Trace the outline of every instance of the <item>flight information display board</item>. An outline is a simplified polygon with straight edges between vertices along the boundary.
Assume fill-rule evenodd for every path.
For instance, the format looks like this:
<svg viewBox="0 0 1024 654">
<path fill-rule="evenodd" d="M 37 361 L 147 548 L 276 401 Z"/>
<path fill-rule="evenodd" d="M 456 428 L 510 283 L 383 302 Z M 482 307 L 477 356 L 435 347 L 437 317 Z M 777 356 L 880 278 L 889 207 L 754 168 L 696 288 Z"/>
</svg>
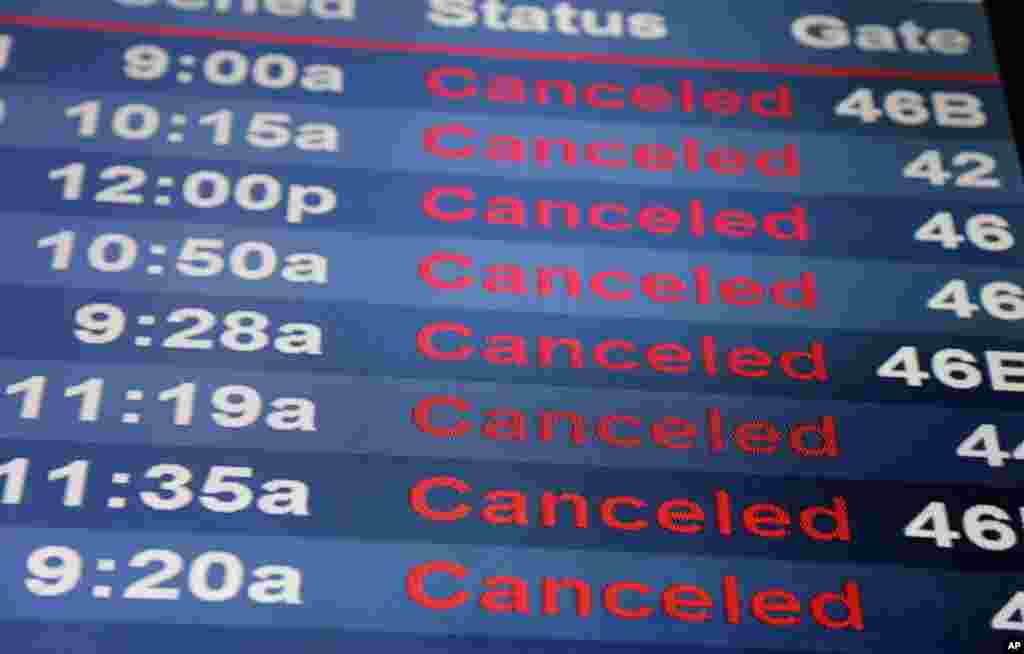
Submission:
<svg viewBox="0 0 1024 654">
<path fill-rule="evenodd" d="M 5 0 L 0 14 L 0 298 L 0 634 L 6 652 L 209 652 L 770 653 L 1003 652 L 1024 642 L 1024 224 L 1024 182 L 985 11 L 979 3 L 896 0 L 78 0 Z"/>
</svg>

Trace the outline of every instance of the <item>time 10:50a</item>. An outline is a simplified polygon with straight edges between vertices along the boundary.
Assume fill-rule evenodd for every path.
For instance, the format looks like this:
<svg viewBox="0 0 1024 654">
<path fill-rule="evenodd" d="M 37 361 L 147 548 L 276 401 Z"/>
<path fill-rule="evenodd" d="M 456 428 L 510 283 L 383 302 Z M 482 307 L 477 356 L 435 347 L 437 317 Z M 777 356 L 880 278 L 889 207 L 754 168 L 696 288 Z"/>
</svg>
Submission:
<svg viewBox="0 0 1024 654">
<path fill-rule="evenodd" d="M 185 238 L 177 255 L 176 270 L 182 275 L 188 277 L 213 277 L 226 273 L 243 281 L 263 281 L 279 275 L 284 280 L 292 283 L 325 285 L 328 281 L 329 262 L 327 258 L 315 253 L 280 254 L 272 244 L 261 241 L 247 241 L 228 246 L 223 239 L 209 238 Z M 140 242 L 128 234 L 105 233 L 92 238 L 85 249 L 86 260 L 90 268 L 99 272 L 110 273 L 130 272 L 140 267 Z M 39 239 L 36 244 L 39 249 L 51 250 L 50 269 L 57 271 L 66 271 L 72 268 L 79 238 L 75 231 L 63 230 Z"/>
</svg>

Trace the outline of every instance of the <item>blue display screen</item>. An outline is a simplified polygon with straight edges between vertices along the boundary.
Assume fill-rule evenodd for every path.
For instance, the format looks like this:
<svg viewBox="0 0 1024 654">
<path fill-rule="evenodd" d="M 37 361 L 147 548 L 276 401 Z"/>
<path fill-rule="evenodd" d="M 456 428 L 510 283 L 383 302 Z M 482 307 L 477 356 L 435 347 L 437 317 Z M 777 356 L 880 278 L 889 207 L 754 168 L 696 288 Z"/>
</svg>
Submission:
<svg viewBox="0 0 1024 654">
<path fill-rule="evenodd" d="M 1024 335 L 1023 177 L 987 15 L 976 1 L 818 0 L 683 2 L 636 0 L 5 0 L 0 16 L 0 637 L 9 652 L 313 654 L 347 652 L 780 654 L 1013 651 L 1024 648 Z"/>
</svg>

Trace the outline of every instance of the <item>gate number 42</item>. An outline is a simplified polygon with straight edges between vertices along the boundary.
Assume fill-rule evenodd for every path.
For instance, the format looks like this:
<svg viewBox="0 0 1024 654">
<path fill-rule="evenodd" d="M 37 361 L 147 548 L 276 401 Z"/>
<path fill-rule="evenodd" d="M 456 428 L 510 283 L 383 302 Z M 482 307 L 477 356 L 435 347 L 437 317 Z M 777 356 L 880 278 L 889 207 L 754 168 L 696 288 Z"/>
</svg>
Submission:
<svg viewBox="0 0 1024 654">
<path fill-rule="evenodd" d="M 959 174 L 949 171 L 941 153 L 934 149 L 925 151 L 903 167 L 904 178 L 924 180 L 934 186 L 945 186 L 952 181 L 954 186 L 964 188 L 993 189 L 1002 187 L 1002 181 L 993 175 L 997 166 L 995 158 L 985 153 L 971 151 L 958 153 L 951 158 L 951 166 L 957 169 Z"/>
</svg>

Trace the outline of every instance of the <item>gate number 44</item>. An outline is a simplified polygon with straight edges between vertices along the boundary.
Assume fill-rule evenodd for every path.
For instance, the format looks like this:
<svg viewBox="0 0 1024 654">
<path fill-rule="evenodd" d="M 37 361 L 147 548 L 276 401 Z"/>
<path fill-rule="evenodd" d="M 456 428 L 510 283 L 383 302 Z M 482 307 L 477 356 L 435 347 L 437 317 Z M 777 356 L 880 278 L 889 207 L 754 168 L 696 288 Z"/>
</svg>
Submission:
<svg viewBox="0 0 1024 654">
<path fill-rule="evenodd" d="M 1016 592 L 1011 598 L 993 617 L 991 621 L 991 626 L 992 630 L 1014 631 L 1024 632 L 1024 592 Z"/>
<path fill-rule="evenodd" d="M 0 34 L 0 70 L 4 70 L 7 66 L 10 59 L 10 55 L 13 45 L 13 39 L 10 35 Z"/>
</svg>

